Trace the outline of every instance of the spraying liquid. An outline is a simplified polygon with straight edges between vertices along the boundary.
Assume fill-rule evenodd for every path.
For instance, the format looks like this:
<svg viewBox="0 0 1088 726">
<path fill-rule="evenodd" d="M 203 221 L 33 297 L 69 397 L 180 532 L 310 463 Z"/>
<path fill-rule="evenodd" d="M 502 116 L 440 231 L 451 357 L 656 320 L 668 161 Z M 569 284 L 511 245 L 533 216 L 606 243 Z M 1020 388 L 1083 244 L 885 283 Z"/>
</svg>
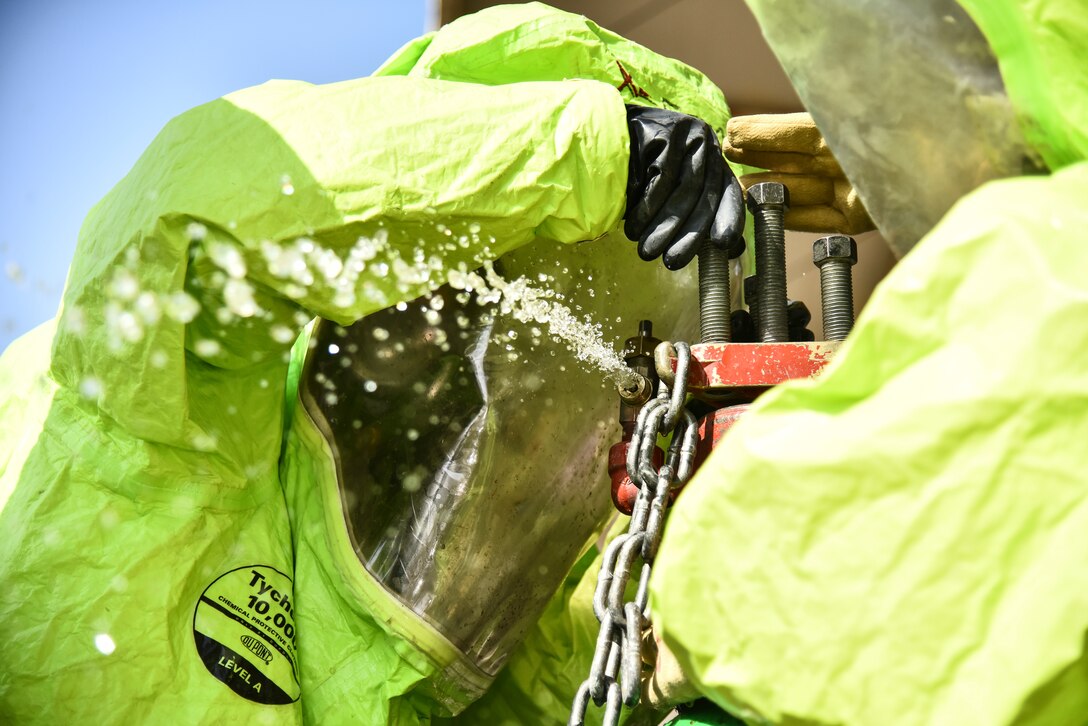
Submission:
<svg viewBox="0 0 1088 726">
<path fill-rule="evenodd" d="M 497 303 L 500 314 L 509 315 L 523 323 L 535 323 L 547 326 L 548 334 L 563 343 L 578 361 L 591 365 L 604 373 L 607 378 L 624 387 L 634 386 L 639 379 L 625 364 L 622 358 L 604 342 L 600 326 L 585 319 L 579 319 L 562 301 L 562 296 L 554 291 L 535 287 L 523 276 L 509 282 L 496 273 L 491 263 L 485 263 L 483 277 L 476 272 L 463 273 L 454 271 L 450 274 L 449 283 L 455 288 L 474 293 L 480 304 Z"/>
<path fill-rule="evenodd" d="M 484 262 L 480 272 L 457 269 L 448 272 L 449 285 L 475 297 L 479 305 L 496 305 L 496 312 L 546 329 L 547 334 L 564 345 L 578 361 L 601 371 L 606 378 L 623 387 L 632 387 L 639 381 L 615 350 L 605 343 L 601 325 L 579 317 L 568 307 L 561 292 L 538 286 L 523 276 L 509 281 L 496 272 L 491 262 Z M 306 237 L 285 244 L 261 243 L 261 258 L 249 261 L 267 266 L 268 273 L 289 283 L 288 295 L 301 299 L 312 284 L 321 283 L 336 290 L 335 304 L 354 304 L 359 275 L 370 266 L 378 278 L 390 274 L 408 287 L 446 272 L 437 259 L 404 259 L 388 243 L 383 229 L 373 237 L 361 237 L 345 258 Z M 106 288 L 108 300 L 104 316 L 113 350 L 138 342 L 164 316 L 180 323 L 190 323 L 201 311 L 201 304 L 184 290 L 160 294 L 140 288 L 138 251 L 132 248 Z M 283 321 L 276 320 L 257 303 L 254 286 L 247 280 L 248 266 L 237 246 L 212 240 L 205 226 L 193 223 L 187 231 L 191 240 L 204 246 L 194 254 L 206 254 L 217 271 L 203 286 L 221 290 L 224 306 L 212 312 L 222 325 L 249 318 L 268 319 L 270 335 L 280 344 L 292 341 L 296 331 Z M 222 347 L 218 340 L 196 340 L 195 351 L 204 357 L 215 357 Z M 67 317 L 69 327 L 78 317 L 73 311 Z M 309 319 L 304 313 L 296 325 L 304 325 Z M 436 305 L 427 314 L 440 318 Z"/>
</svg>

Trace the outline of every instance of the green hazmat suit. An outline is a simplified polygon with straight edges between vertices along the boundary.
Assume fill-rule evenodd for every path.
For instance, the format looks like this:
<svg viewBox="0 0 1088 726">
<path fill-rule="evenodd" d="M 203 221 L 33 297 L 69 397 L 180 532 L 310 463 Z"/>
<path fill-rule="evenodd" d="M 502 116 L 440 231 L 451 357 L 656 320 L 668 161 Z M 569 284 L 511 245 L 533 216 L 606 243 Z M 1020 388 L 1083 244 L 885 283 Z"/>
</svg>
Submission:
<svg viewBox="0 0 1088 726">
<path fill-rule="evenodd" d="M 603 480 L 578 481 L 588 511 L 573 525 L 520 522 L 512 509 L 505 522 L 529 550 L 564 548 L 565 564 L 524 573 L 530 601 L 493 651 L 447 635 L 441 614 L 396 596 L 391 585 L 368 572 L 353 538 L 368 535 L 366 518 L 352 520 L 336 440 L 324 432 L 304 397 L 316 382 L 314 342 L 390 306 L 417 298 L 499 256 L 511 275 L 556 266 L 573 304 L 627 315 L 601 323 L 611 341 L 633 333 L 637 317 L 672 318 L 660 334 L 688 336 L 666 299 L 692 280 L 641 262 L 620 233 L 629 152 L 624 102 L 662 105 L 701 117 L 721 135 L 729 113 L 721 93 L 700 73 L 620 38 L 577 16 L 531 4 L 487 10 L 410 43 L 369 78 L 321 86 L 278 80 L 200 106 L 171 121 L 121 182 L 92 210 L 84 223 L 58 318 L 14 342 L 0 359 L 0 562 L 1 722 L 419 723 L 436 714 L 454 715 L 485 690 L 513 646 L 542 611 L 546 618 L 514 660 L 505 688 L 512 699 L 559 719 L 583 673 L 564 600 L 594 556 L 588 549 L 551 606 L 544 605 L 611 506 Z M 556 396 L 580 396 L 586 406 L 541 416 L 537 432 L 587 429 L 584 475 L 602 472 L 615 399 L 600 388 L 600 374 L 559 371 L 555 360 Z M 518 453 L 529 473 L 556 466 L 556 459 Z M 546 409 L 548 390 L 524 390 L 526 405 Z M 578 663 L 576 673 L 543 661 L 562 653 Z M 495 436 L 515 428 L 488 418 L 485 433 Z M 488 448 L 480 459 L 489 466 L 504 453 Z M 502 563 L 501 552 L 479 555 Z"/>
<path fill-rule="evenodd" d="M 791 382 L 764 395 L 696 474 L 673 510 L 657 560 L 651 598 L 656 626 L 702 692 L 750 724 L 1082 724 L 1088 719 L 1088 575 L 1088 455 L 1088 380 L 1082 360 L 1088 341 L 1088 237 L 1088 64 L 1088 5 L 1070 0 L 961 2 L 992 48 L 1023 133 L 1052 173 L 990 182 L 960 198 L 878 286 L 837 358 L 818 380 Z M 773 3 L 754 0 L 749 3 L 789 73 L 806 57 L 816 75 L 828 71 L 801 38 L 825 40 L 801 19 L 790 25 Z M 874 126 L 911 126 L 889 106 L 886 119 L 813 113 L 835 151 L 834 125 L 882 159 Z M 928 143 L 940 150 L 942 117 L 935 117 Z M 918 172 L 943 185 L 945 167 L 922 167 Z M 863 56 L 847 61 L 857 74 L 867 67 Z M 889 175 L 880 181 L 892 191 L 903 179 Z M 896 33 L 909 41 L 909 22 Z M 850 8 L 871 22 L 872 12 Z M 830 2 L 812 4 L 825 14 Z"/>
</svg>

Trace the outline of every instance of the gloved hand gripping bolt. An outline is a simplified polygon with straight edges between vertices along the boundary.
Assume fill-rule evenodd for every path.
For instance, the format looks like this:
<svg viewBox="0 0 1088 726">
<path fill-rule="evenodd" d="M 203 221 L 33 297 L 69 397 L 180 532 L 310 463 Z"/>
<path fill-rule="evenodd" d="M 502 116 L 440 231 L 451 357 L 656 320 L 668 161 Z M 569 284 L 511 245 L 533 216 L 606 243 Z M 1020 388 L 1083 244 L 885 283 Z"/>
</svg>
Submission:
<svg viewBox="0 0 1088 726">
<path fill-rule="evenodd" d="M 757 331 L 760 342 L 788 342 L 784 215 L 789 205 L 788 189 L 782 184 L 775 182 L 764 182 L 749 187 L 747 194 L 747 207 L 753 215 L 757 274 L 759 278 Z"/>
<path fill-rule="evenodd" d="M 813 261 L 820 271 L 820 280 L 824 339 L 834 341 L 845 339 L 852 328 L 854 321 L 852 278 L 851 268 L 857 261 L 857 247 L 854 239 L 844 235 L 831 235 L 820 238 L 813 243 Z"/>
</svg>

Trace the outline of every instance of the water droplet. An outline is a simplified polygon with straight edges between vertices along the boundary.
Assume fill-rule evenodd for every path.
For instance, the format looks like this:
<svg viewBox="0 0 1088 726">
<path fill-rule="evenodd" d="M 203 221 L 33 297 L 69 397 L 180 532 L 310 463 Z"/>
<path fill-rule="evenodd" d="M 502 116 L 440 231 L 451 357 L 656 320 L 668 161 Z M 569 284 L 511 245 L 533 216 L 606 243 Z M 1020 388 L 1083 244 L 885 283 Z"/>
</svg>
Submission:
<svg viewBox="0 0 1088 726">
<path fill-rule="evenodd" d="M 213 357 L 217 355 L 221 352 L 221 346 L 219 342 L 212 339 L 200 339 L 195 342 L 194 349 L 197 354 L 202 357 Z"/>
<path fill-rule="evenodd" d="M 375 392 L 378 388 L 378 384 L 374 381 L 370 380 L 364 381 L 363 387 L 366 392 L 371 393 Z"/>
<path fill-rule="evenodd" d="M 157 297 L 152 292 L 141 292 L 137 298 L 134 305 L 136 312 L 143 321 L 147 324 L 153 326 L 158 323 L 161 317 L 161 311 Z"/>
<path fill-rule="evenodd" d="M 168 316 L 175 321 L 183 324 L 191 322 L 200 311 L 200 305 L 193 297 L 181 290 L 170 295 L 165 301 L 165 311 Z"/>
<path fill-rule="evenodd" d="M 112 507 L 108 507 L 99 512 L 99 522 L 102 527 L 107 529 L 111 529 L 117 526 L 120 522 L 120 515 Z"/>
<path fill-rule="evenodd" d="M 311 255 L 313 264 L 328 282 L 333 282 L 340 276 L 344 269 L 344 265 L 341 259 L 333 250 L 321 249 Z"/>
<path fill-rule="evenodd" d="M 379 341 L 385 341 L 389 339 L 390 335 L 389 331 L 380 327 L 376 327 L 372 330 L 372 334 L 375 339 Z"/>
<path fill-rule="evenodd" d="M 253 317 L 262 311 L 254 299 L 254 289 L 247 281 L 240 279 L 230 279 L 224 287 L 224 299 L 228 309 L 232 314 L 242 318 Z"/>
<path fill-rule="evenodd" d="M 406 438 L 410 441 L 416 441 L 419 437 L 419 432 L 415 429 L 408 429 L 406 433 Z"/>
<path fill-rule="evenodd" d="M 273 325 L 270 329 L 270 334 L 273 340 L 282 344 L 287 344 L 292 342 L 295 338 L 294 330 L 284 325 Z"/>
<path fill-rule="evenodd" d="M 25 275 L 20 265 L 13 261 L 7 261 L 4 267 L 5 274 L 9 280 L 16 284 L 21 284 L 25 282 Z"/>
<path fill-rule="evenodd" d="M 133 274 L 125 268 L 119 268 L 114 271 L 107 293 L 113 298 L 122 301 L 130 301 L 135 300 L 140 293 L 140 288 L 139 283 Z"/>
<path fill-rule="evenodd" d="M 232 278 L 238 279 L 245 276 L 247 269 L 246 264 L 238 248 L 233 244 L 221 243 L 209 243 L 206 247 L 209 257 L 216 266 Z"/>
<path fill-rule="evenodd" d="M 108 656 L 112 654 L 116 648 L 115 642 L 109 634 L 103 633 L 95 634 L 94 641 L 95 648 L 101 653 Z"/>
<path fill-rule="evenodd" d="M 103 394 L 103 387 L 102 383 L 98 378 L 91 376 L 87 376 L 81 381 L 79 389 L 81 396 L 88 400 L 96 401 Z"/>
<path fill-rule="evenodd" d="M 281 178 L 281 192 L 285 195 L 289 196 L 294 194 L 295 190 L 289 175 L 285 174 Z"/>
<path fill-rule="evenodd" d="M 157 369 L 162 369 L 166 367 L 169 361 L 169 357 L 165 351 L 161 350 L 155 350 L 150 354 L 149 361 L 151 366 Z"/>
<path fill-rule="evenodd" d="M 205 239 L 208 230 L 206 226 L 198 222 L 190 222 L 186 228 L 186 234 L 189 240 L 194 241 L 201 241 Z"/>
<path fill-rule="evenodd" d="M 83 308 L 76 306 L 66 307 L 63 314 L 62 321 L 64 329 L 75 336 L 82 336 L 86 331 L 86 318 Z"/>
<path fill-rule="evenodd" d="M 403 478 L 401 483 L 402 487 L 406 492 L 413 493 L 421 490 L 423 478 L 418 472 L 413 472 L 408 474 Z"/>
<path fill-rule="evenodd" d="M 328 347 L 329 354 L 334 355 L 338 354 L 340 351 L 340 346 L 334 343 L 330 343 Z"/>
</svg>

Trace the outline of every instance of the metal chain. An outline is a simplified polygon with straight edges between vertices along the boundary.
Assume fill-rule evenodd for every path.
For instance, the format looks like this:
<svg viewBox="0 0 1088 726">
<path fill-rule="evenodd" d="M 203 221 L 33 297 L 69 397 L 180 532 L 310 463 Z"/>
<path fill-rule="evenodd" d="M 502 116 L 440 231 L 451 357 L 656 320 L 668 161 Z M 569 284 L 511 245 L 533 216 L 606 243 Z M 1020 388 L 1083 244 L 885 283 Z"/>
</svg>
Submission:
<svg viewBox="0 0 1088 726">
<path fill-rule="evenodd" d="M 642 665 L 641 648 L 643 631 L 649 622 L 648 591 L 651 568 L 660 541 L 670 490 L 689 478 L 692 472 L 698 434 L 695 417 L 683 407 L 686 395 L 687 372 L 691 357 L 689 345 L 676 342 L 677 370 L 673 390 L 662 381 L 657 396 L 640 411 L 628 449 L 627 470 L 632 481 L 639 489 L 627 532 L 616 537 L 605 549 L 593 601 L 594 612 L 601 624 L 588 679 L 582 683 L 574 699 L 568 726 L 583 726 L 590 698 L 597 707 L 604 706 L 604 726 L 616 726 L 623 705 L 633 707 L 639 703 Z M 674 433 L 664 465 L 654 471 L 653 454 L 658 435 Z M 635 600 L 623 602 L 636 558 L 642 561 Z"/>
</svg>

